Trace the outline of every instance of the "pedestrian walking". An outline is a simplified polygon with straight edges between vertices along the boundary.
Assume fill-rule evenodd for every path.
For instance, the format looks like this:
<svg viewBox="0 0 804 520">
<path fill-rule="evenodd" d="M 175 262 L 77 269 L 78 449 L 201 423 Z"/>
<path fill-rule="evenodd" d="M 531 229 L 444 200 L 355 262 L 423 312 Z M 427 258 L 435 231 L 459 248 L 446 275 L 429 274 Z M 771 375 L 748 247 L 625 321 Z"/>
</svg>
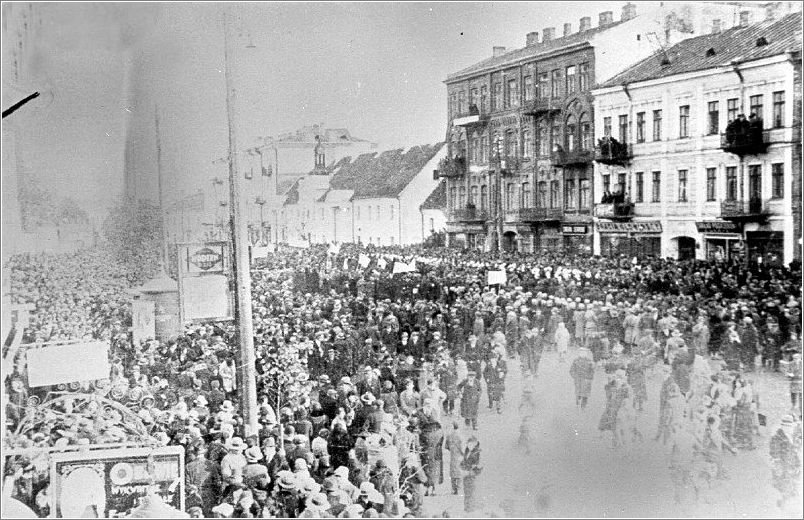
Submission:
<svg viewBox="0 0 804 520">
<path fill-rule="evenodd" d="M 555 334 L 554 340 L 561 362 L 565 362 L 570 340 L 570 334 L 563 320 L 558 322 Z"/>
<path fill-rule="evenodd" d="M 574 382 L 575 389 L 576 405 L 582 409 L 586 408 L 591 391 L 592 383 L 594 376 L 594 364 L 591 358 L 591 351 L 586 348 L 580 348 L 578 352 L 578 356 L 573 362 L 570 368 L 570 374 Z"/>
<path fill-rule="evenodd" d="M 476 480 L 482 471 L 480 443 L 474 435 L 467 440 L 462 467 L 463 471 L 464 497 L 464 512 L 469 513 L 480 510 L 480 504 L 476 496 Z"/>
<path fill-rule="evenodd" d="M 463 474 L 462 465 L 464 460 L 465 440 L 463 435 L 460 430 L 458 422 L 452 422 L 453 430 L 446 436 L 445 447 L 448 451 L 450 456 L 450 464 L 449 468 L 451 485 L 453 494 L 457 495 L 460 490 L 463 478 Z"/>
<path fill-rule="evenodd" d="M 793 415 L 785 415 L 782 419 L 778 429 L 770 440 L 769 449 L 772 466 L 772 482 L 775 489 L 782 495 L 776 503 L 781 509 L 793 498 L 800 487 L 799 481 L 801 477 L 802 462 L 800 455 L 802 443 L 801 438 L 801 423 L 797 423 Z"/>
<path fill-rule="evenodd" d="M 464 418 L 466 426 L 470 426 L 477 431 L 477 418 L 481 392 L 479 382 L 474 371 L 470 371 L 466 380 L 460 385 L 461 397 L 460 408 L 462 417 Z"/>
</svg>

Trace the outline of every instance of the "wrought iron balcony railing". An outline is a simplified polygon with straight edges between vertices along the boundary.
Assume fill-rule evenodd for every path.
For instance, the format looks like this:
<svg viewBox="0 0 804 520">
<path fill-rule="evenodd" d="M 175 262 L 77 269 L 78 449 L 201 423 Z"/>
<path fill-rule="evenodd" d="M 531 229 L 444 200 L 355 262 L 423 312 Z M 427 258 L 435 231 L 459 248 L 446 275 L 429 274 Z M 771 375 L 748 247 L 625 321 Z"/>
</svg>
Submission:
<svg viewBox="0 0 804 520">
<path fill-rule="evenodd" d="M 634 212 L 635 204 L 631 202 L 624 202 L 620 203 L 600 203 L 595 205 L 595 217 L 602 218 L 613 220 L 628 220 L 634 217 Z"/>
<path fill-rule="evenodd" d="M 762 220 L 766 218 L 769 213 L 766 205 L 761 198 L 751 198 L 748 200 L 730 200 L 722 201 L 721 206 L 721 218 L 729 220 Z"/>
<path fill-rule="evenodd" d="M 561 221 L 564 213 L 562 208 L 530 207 L 517 209 L 517 221 L 522 222 L 536 222 L 557 221 Z"/>
<path fill-rule="evenodd" d="M 628 164 L 633 157 L 632 145 L 625 143 L 621 143 L 613 139 L 607 140 L 605 138 L 600 140 L 595 148 L 594 157 L 595 161 L 602 164 L 624 166 Z"/>
<path fill-rule="evenodd" d="M 468 206 L 460 208 L 456 208 L 451 211 L 449 220 L 453 222 L 481 222 L 486 220 L 488 215 L 487 210 L 474 206 Z"/>
<path fill-rule="evenodd" d="M 760 154 L 766 152 L 770 144 L 769 135 L 770 130 L 750 129 L 744 132 L 727 132 L 721 134 L 721 147 L 725 152 L 732 153 L 739 156 Z"/>
<path fill-rule="evenodd" d="M 551 161 L 554 166 L 564 167 L 568 166 L 588 164 L 592 162 L 594 155 L 593 151 L 584 149 L 575 149 L 570 151 L 560 150 L 553 151 L 551 154 Z"/>
<path fill-rule="evenodd" d="M 462 177 L 466 172 L 467 167 L 465 158 L 461 157 L 445 157 L 439 162 L 438 169 L 440 177 L 447 178 Z"/>
<path fill-rule="evenodd" d="M 523 106 L 523 114 L 526 115 L 537 116 L 560 112 L 562 108 L 561 98 L 537 98 L 527 102 Z"/>
</svg>

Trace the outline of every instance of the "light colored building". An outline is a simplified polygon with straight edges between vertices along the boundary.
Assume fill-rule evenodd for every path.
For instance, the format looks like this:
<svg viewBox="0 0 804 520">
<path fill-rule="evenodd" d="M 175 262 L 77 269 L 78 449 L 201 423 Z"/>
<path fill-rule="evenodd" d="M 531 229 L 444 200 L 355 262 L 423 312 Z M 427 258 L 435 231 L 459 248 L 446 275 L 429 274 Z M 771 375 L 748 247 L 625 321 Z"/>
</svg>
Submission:
<svg viewBox="0 0 804 520">
<path fill-rule="evenodd" d="M 596 137 L 594 252 L 600 255 L 658 255 L 675 258 L 699 258 L 741 256 L 776 263 L 791 263 L 798 240 L 794 234 L 793 197 L 794 179 L 802 177 L 800 167 L 794 169 L 794 128 L 801 125 L 800 114 L 795 113 L 793 101 L 801 82 L 794 80 L 794 71 L 801 58 L 801 12 L 781 16 L 771 9 L 767 20 L 722 31 L 715 25 L 711 34 L 689 39 L 645 59 L 593 90 Z M 745 132 L 732 123 L 741 114 L 755 114 L 762 120 L 744 124 Z M 601 201 L 606 192 L 623 192 L 624 196 L 615 203 Z"/>
<path fill-rule="evenodd" d="M 353 242 L 386 246 L 421 243 L 428 235 L 422 227 L 419 207 L 440 183 L 433 173 L 445 153 L 445 146 L 441 143 L 375 153 L 362 154 L 354 159 L 347 157 L 324 169 L 315 169 L 306 176 L 298 180 L 289 192 L 284 208 L 284 218 L 280 233 L 283 241 L 291 245 L 304 246 L 314 243 Z"/>
<path fill-rule="evenodd" d="M 420 207 L 421 216 L 422 234 L 425 240 L 432 235 L 442 232 L 446 229 L 446 208 L 447 204 L 446 185 L 446 181 L 442 180 Z"/>
</svg>

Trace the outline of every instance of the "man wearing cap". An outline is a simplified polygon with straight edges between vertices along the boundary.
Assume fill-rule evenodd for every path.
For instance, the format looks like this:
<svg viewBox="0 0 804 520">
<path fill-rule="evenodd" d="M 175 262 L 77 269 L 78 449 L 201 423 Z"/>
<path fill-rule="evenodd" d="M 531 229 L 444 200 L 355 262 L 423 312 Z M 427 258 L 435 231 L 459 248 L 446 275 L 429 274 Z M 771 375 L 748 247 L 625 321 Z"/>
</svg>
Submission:
<svg viewBox="0 0 804 520">
<path fill-rule="evenodd" d="M 796 421 L 792 415 L 784 415 L 779 427 L 771 439 L 769 445 L 769 449 L 772 467 L 772 482 L 774 487 L 782 495 L 776 503 L 782 509 L 790 499 L 796 496 L 796 492 L 800 487 L 800 483 L 802 463 L 800 456 L 802 443 L 801 428 L 801 423 Z"/>
<path fill-rule="evenodd" d="M 460 402 L 461 415 L 464 419 L 466 427 L 471 425 L 474 430 L 477 430 L 477 417 L 480 399 L 480 386 L 476 372 L 470 371 L 466 380 L 459 385 L 459 390 L 461 393 L 461 404 Z"/>
</svg>

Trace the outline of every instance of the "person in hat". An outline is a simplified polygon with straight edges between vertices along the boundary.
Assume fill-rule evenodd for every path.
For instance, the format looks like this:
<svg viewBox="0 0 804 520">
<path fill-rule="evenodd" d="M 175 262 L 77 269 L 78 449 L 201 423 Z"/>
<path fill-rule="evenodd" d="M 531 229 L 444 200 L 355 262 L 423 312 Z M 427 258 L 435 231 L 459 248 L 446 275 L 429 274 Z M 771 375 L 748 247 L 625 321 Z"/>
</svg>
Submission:
<svg viewBox="0 0 804 520">
<path fill-rule="evenodd" d="M 618 430 L 617 416 L 624 403 L 631 395 L 631 390 L 626 380 L 626 374 L 624 369 L 618 369 L 611 378 L 605 387 L 606 397 L 606 406 L 599 422 L 598 429 L 603 432 L 608 431 L 612 431 L 612 446 L 619 447 L 622 441 L 620 438 Z"/>
<path fill-rule="evenodd" d="M 401 411 L 408 416 L 414 416 L 417 412 L 420 399 L 419 393 L 414 390 L 414 382 L 407 378 L 404 383 L 404 389 L 399 396 L 399 400 Z"/>
<path fill-rule="evenodd" d="M 557 324 L 554 338 L 554 343 L 559 354 L 560 362 L 565 362 L 570 340 L 570 334 L 562 318 Z"/>
<path fill-rule="evenodd" d="M 322 493 L 314 493 L 307 497 L 305 501 L 305 509 L 300 513 L 299 518 L 325 518 L 327 511 L 330 507 L 329 501 L 326 494 Z"/>
<path fill-rule="evenodd" d="M 459 389 L 461 396 L 460 410 L 466 426 L 472 426 L 473 430 L 477 430 L 477 418 L 481 391 L 476 372 L 470 371 L 466 380 L 459 385 Z"/>
<path fill-rule="evenodd" d="M 586 408 L 591 390 L 595 369 L 590 350 L 585 348 L 580 348 L 578 352 L 578 356 L 571 365 L 570 370 L 570 374 L 573 380 L 575 388 L 576 405 L 582 410 Z"/>
<path fill-rule="evenodd" d="M 793 415 L 787 414 L 782 417 L 780 425 L 769 442 L 769 451 L 771 462 L 773 487 L 781 494 L 777 504 L 780 508 L 784 508 L 788 501 L 795 497 L 797 491 L 800 487 L 802 464 L 800 453 L 802 444 L 801 423 L 796 421 Z"/>
<path fill-rule="evenodd" d="M 270 513 L 275 517 L 280 518 L 297 518 L 299 514 L 299 494 L 297 488 L 297 480 L 295 475 L 289 471 L 284 470 L 277 473 L 277 478 L 269 508 Z"/>
<path fill-rule="evenodd" d="M 480 504 L 476 496 L 476 480 L 482 471 L 480 442 L 473 434 L 467 439 L 462 466 L 463 471 L 464 497 L 464 512 L 469 513 L 480 510 Z"/>
<path fill-rule="evenodd" d="M 243 484 L 243 474 L 247 461 L 243 454 L 246 448 L 246 445 L 240 436 L 231 438 L 226 446 L 228 452 L 223 458 L 221 462 L 221 475 L 225 484 Z"/>
<path fill-rule="evenodd" d="M 465 443 L 464 437 L 459 427 L 459 423 L 455 420 L 452 424 L 453 428 L 451 432 L 447 435 L 445 442 L 445 447 L 448 451 L 450 455 L 450 478 L 453 494 L 457 495 L 461 487 L 463 476 L 462 464 L 464 459 Z"/>
</svg>

